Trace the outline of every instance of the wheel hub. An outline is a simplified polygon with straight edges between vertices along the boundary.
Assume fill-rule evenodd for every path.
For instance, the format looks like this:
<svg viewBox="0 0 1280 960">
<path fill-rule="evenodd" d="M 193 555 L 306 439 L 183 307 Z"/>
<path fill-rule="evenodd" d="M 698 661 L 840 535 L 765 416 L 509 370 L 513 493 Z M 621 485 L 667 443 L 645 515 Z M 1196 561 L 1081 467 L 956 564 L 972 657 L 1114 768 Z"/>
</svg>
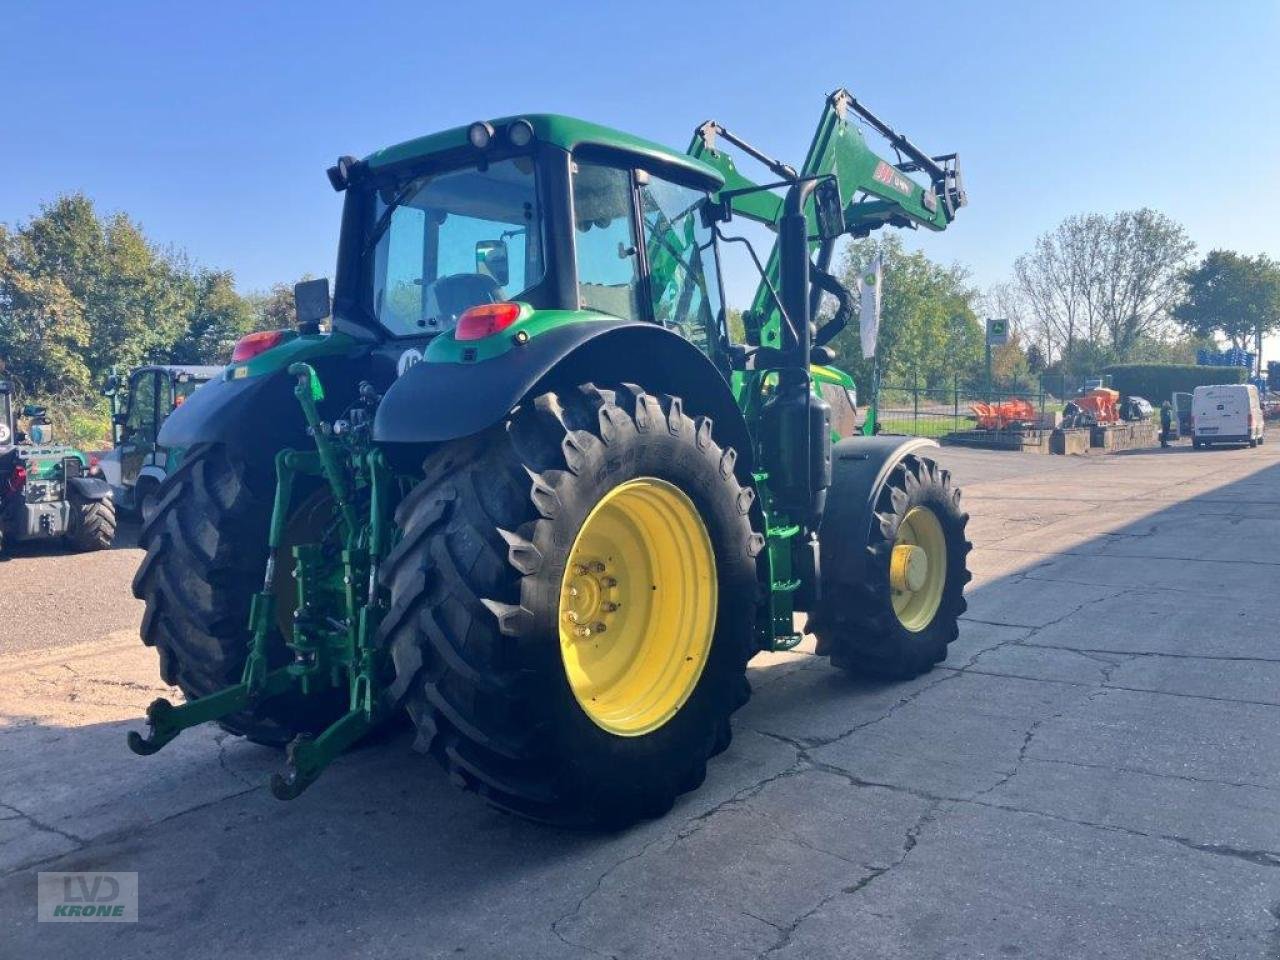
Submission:
<svg viewBox="0 0 1280 960">
<path fill-rule="evenodd" d="M 918 506 L 910 509 L 900 522 L 890 557 L 889 577 L 893 610 L 899 621 L 907 629 L 914 632 L 923 631 L 932 623 L 941 605 L 947 574 L 947 552 L 946 535 L 936 514 L 928 507 Z"/>
<path fill-rule="evenodd" d="M 605 730 L 619 736 L 641 736 L 666 724 L 693 694 L 710 651 L 717 610 L 717 581 L 714 555 L 706 528 L 694 504 L 677 486 L 657 478 L 643 477 L 620 484 L 602 497 L 578 531 L 562 581 L 558 614 L 561 656 L 572 692 L 589 719 Z"/>
<path fill-rule="evenodd" d="M 923 587 L 927 579 L 929 565 L 927 552 L 921 547 L 911 544 L 898 544 L 893 548 L 891 567 L 891 581 L 893 589 L 900 592 L 917 591 Z"/>
</svg>

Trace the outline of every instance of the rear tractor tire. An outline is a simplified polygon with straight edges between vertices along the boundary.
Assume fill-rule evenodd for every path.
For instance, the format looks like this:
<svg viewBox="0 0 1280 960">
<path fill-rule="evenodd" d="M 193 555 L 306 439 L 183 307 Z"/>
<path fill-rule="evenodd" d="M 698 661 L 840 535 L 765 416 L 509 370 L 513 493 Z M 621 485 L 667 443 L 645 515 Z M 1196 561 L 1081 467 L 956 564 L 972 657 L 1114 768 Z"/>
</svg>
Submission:
<svg viewBox="0 0 1280 960">
<path fill-rule="evenodd" d="M 383 568 L 392 603 L 381 630 L 397 669 L 392 694 L 405 703 L 417 729 L 416 747 L 437 757 L 456 783 L 501 808 L 530 818 L 566 825 L 612 829 L 666 813 L 678 795 L 702 783 L 708 758 L 729 745 L 731 713 L 750 696 L 745 674 L 756 611 L 756 557 L 763 543 L 748 519 L 755 494 L 734 475 L 735 453 L 718 442 L 710 419 L 686 414 L 678 397 L 650 395 L 629 384 L 602 390 L 590 384 L 540 396 L 516 409 L 502 426 L 478 437 L 447 444 L 426 459 L 423 478 L 396 513 L 403 537 Z"/>
<path fill-rule="evenodd" d="M 946 658 L 948 646 L 958 635 L 958 620 L 967 608 L 962 590 L 971 578 L 966 559 L 972 547 L 965 534 L 968 515 L 959 508 L 960 491 L 952 486 L 950 475 L 932 460 L 910 453 L 895 464 L 876 496 L 868 530 L 860 529 L 867 492 L 851 489 L 854 480 L 836 459 L 833 485 L 820 531 L 822 594 L 808 626 L 817 637 L 817 653 L 829 656 L 834 666 L 859 675 L 903 681 L 924 673 Z"/>
<path fill-rule="evenodd" d="M 66 537 L 70 547 L 77 552 L 87 552 L 109 549 L 114 541 L 117 523 L 114 501 L 109 496 L 99 500 L 83 499 L 72 494 L 69 499 L 70 515 Z"/>
<path fill-rule="evenodd" d="M 141 629 L 142 642 L 157 649 L 163 681 L 179 687 L 188 700 L 213 694 L 241 680 L 250 642 L 249 613 L 251 599 L 262 584 L 273 493 L 266 480 L 251 486 L 248 466 L 219 444 L 193 447 L 159 489 L 154 512 L 142 528 L 140 543 L 146 553 L 133 582 L 133 594 L 146 603 Z M 345 696 L 298 701 L 283 696 L 264 701 L 253 710 L 220 720 L 222 728 L 264 745 L 285 746 L 296 734 L 317 732 L 339 715 Z M 287 664 L 291 655 L 278 628 L 270 638 L 269 667 Z M 289 563 L 280 563 L 280 577 L 288 577 Z"/>
</svg>

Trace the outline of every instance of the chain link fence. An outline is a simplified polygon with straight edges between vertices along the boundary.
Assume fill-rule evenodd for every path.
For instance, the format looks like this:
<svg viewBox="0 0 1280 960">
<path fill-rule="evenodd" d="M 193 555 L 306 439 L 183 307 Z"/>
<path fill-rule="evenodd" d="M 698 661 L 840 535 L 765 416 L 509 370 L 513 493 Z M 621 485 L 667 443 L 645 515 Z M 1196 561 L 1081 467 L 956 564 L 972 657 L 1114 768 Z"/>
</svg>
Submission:
<svg viewBox="0 0 1280 960">
<path fill-rule="evenodd" d="M 1074 393 L 1080 385 L 1063 377 L 1045 378 L 1034 384 L 1002 389 L 966 382 L 956 375 L 949 384 L 897 383 L 885 382 L 880 385 L 878 400 L 878 421 L 881 432 L 934 438 L 950 443 L 1014 449 L 1042 445 L 1053 428 L 1068 392 Z"/>
</svg>

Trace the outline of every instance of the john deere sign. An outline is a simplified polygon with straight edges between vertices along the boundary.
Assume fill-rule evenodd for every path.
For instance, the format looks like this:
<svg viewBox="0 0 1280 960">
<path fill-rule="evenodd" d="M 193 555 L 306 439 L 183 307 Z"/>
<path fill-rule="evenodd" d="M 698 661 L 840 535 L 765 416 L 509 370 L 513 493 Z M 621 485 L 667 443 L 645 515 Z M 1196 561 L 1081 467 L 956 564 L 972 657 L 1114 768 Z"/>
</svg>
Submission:
<svg viewBox="0 0 1280 960">
<path fill-rule="evenodd" d="M 1007 319 L 987 318 L 987 344 L 993 346 L 998 346 L 1007 344 L 1009 339 L 1009 323 Z"/>
</svg>

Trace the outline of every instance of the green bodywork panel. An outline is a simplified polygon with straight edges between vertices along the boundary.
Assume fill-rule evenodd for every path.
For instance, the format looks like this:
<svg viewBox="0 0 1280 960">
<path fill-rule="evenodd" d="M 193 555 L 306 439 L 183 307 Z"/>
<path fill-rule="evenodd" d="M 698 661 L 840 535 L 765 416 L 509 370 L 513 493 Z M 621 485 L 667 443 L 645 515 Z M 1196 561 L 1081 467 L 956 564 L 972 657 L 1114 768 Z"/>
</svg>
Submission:
<svg viewBox="0 0 1280 960">
<path fill-rule="evenodd" d="M 537 140 L 572 151 L 585 145 L 624 151 L 642 158 L 647 157 L 659 164 L 677 168 L 698 176 L 709 189 L 716 189 L 723 183 L 723 177 L 716 167 L 686 153 L 682 153 L 645 139 L 594 123 L 556 114 L 526 114 L 487 121 L 499 129 L 520 118 L 532 124 Z M 416 138 L 372 153 L 363 161 L 373 170 L 468 146 L 468 125 Z"/>
<path fill-rule="evenodd" d="M 224 377 L 228 381 L 255 377 L 285 369 L 294 363 L 308 361 L 320 357 L 341 355 L 358 346 L 358 341 L 346 334 L 338 332 L 304 335 L 299 335 L 294 331 L 284 331 L 286 338 L 284 342 L 242 363 L 233 363 L 227 367 Z"/>
<path fill-rule="evenodd" d="M 24 456 L 23 463 L 27 470 L 28 480 L 53 480 L 62 478 L 62 466 L 65 458 L 73 457 L 79 460 L 83 470 L 87 470 L 89 463 L 87 455 L 83 452 L 67 446 L 47 445 L 29 447 L 24 445 L 20 447 Z"/>
<path fill-rule="evenodd" d="M 444 363 L 475 363 L 495 358 L 519 347 L 518 336 L 522 334 L 529 339 L 566 324 L 602 319 L 601 314 L 587 311 L 536 310 L 526 303 L 520 303 L 521 313 L 513 324 L 502 330 L 481 339 L 461 341 L 456 339 L 453 331 L 440 334 L 430 342 L 424 353 L 423 362 Z"/>
</svg>

